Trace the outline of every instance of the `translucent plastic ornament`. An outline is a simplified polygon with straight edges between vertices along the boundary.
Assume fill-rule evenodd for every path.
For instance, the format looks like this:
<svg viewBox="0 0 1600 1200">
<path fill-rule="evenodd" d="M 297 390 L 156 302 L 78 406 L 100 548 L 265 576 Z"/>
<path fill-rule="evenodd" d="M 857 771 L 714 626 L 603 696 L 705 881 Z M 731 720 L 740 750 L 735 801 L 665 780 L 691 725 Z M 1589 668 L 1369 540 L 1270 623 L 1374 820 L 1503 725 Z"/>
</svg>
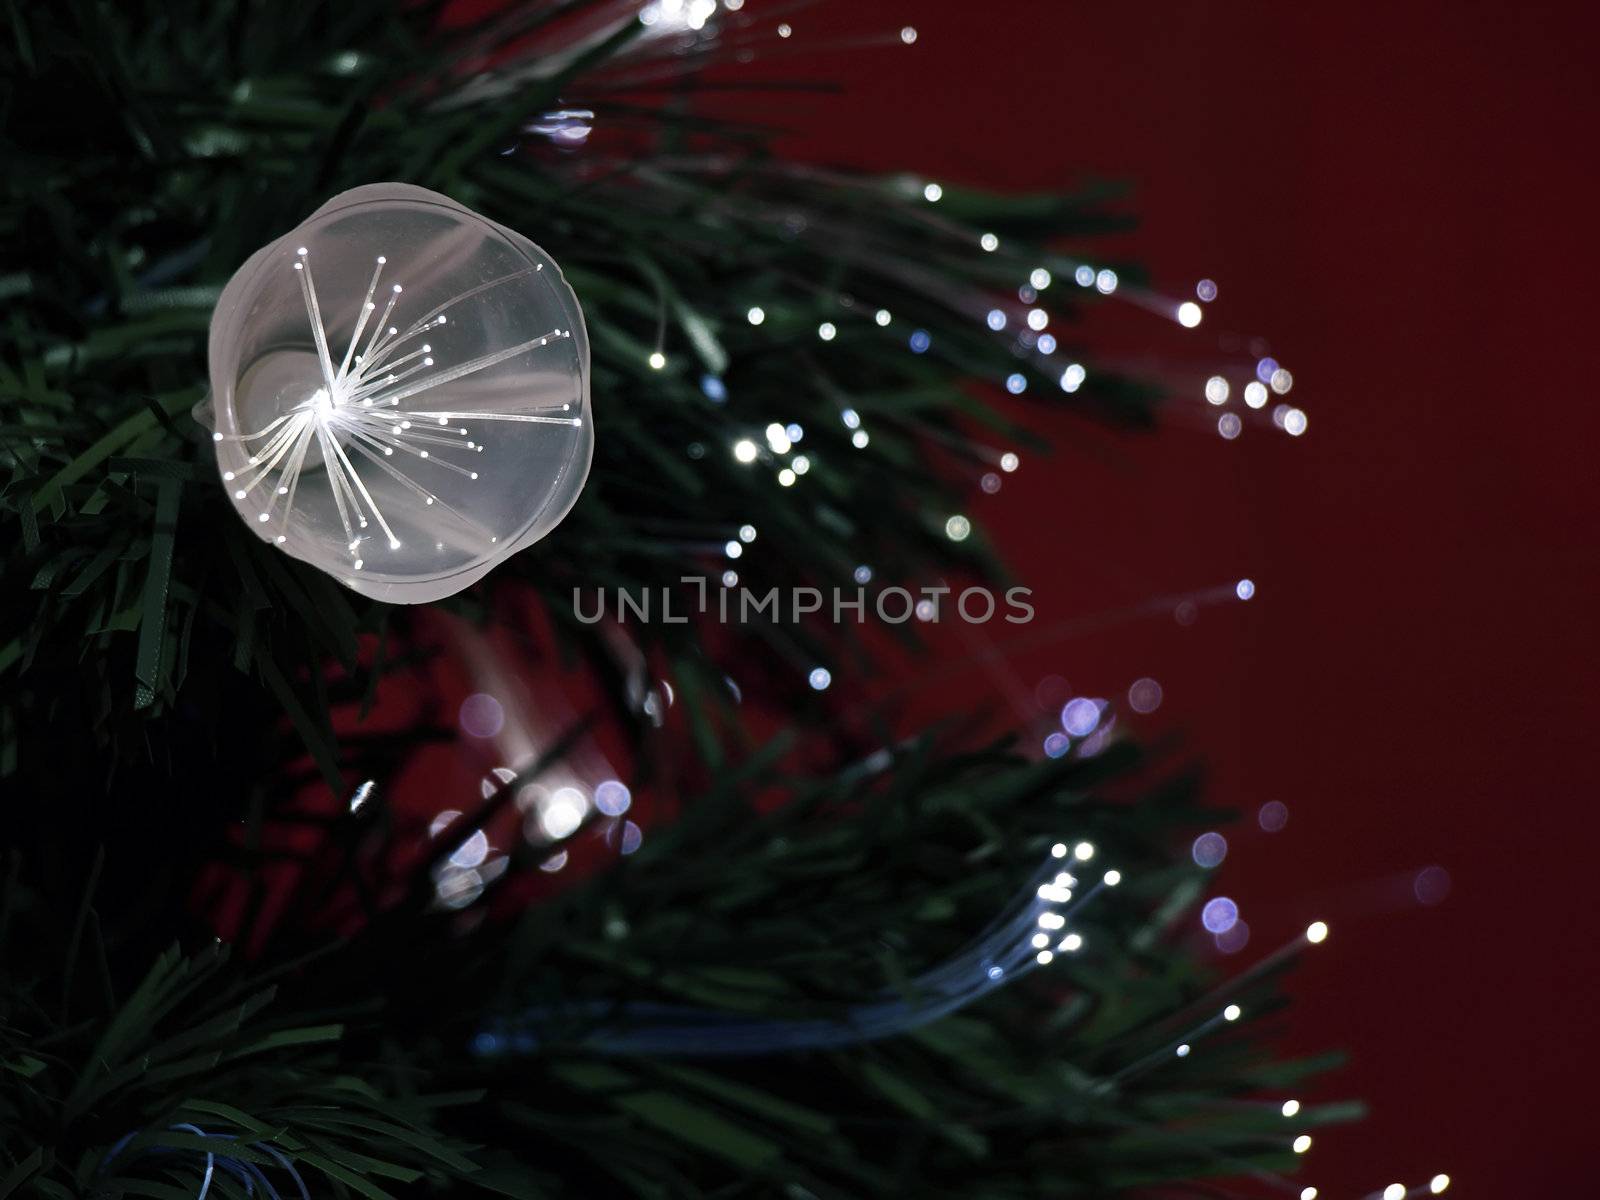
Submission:
<svg viewBox="0 0 1600 1200">
<path fill-rule="evenodd" d="M 580 307 L 555 262 L 532 242 L 440 194 L 403 184 L 378 184 L 349 190 L 328 201 L 299 227 L 255 253 L 231 279 L 212 314 L 209 341 L 210 395 L 202 415 L 211 426 L 222 482 L 241 517 L 261 538 L 368 596 L 396 603 L 423 603 L 453 594 L 549 532 L 575 503 L 589 471 L 593 438 L 589 399 L 589 350 Z"/>
</svg>

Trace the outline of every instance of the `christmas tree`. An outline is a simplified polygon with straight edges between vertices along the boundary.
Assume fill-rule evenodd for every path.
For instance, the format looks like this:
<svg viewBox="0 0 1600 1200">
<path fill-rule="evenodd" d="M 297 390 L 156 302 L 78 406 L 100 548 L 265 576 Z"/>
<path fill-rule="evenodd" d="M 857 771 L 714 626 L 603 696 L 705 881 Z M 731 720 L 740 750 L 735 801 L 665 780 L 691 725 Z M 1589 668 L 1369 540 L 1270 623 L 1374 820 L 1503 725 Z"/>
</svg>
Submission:
<svg viewBox="0 0 1600 1200">
<path fill-rule="evenodd" d="M 1260 1033 L 1280 973 L 1328 932 L 1320 923 L 1245 974 L 1221 980 L 1175 936 L 1201 898 L 1201 869 L 1172 851 L 1210 821 L 1188 763 L 1121 737 L 1104 705 L 1074 708 L 1042 758 L 953 722 L 907 731 L 887 705 L 846 721 L 834 673 L 918 641 L 920 604 L 1023 603 L 961 501 L 973 464 L 1009 473 L 1031 437 L 971 383 L 1072 404 L 1085 421 L 1150 423 L 1161 396 L 1051 332 L 1082 306 L 1128 296 L 1188 326 L 1202 310 L 1143 290 L 1137 268 L 1096 258 L 1095 237 L 1123 224 L 1107 193 L 1011 196 L 821 168 L 777 155 L 771 132 L 705 97 L 753 89 L 790 27 L 738 4 L 557 2 L 477 9 L 371 0 L 289 7 L 135 3 L 11 10 L 3 54 L 7 342 L 0 363 L 6 471 L 0 770 L 9 797 L 0 935 L 0 1196 L 466 1195 L 1098 1196 L 1252 1175 L 1286 1187 L 1304 1131 L 1355 1111 L 1293 1103 L 1293 1085 L 1329 1061 L 1283 1061 Z M 398 180 L 535 240 L 583 307 L 594 460 L 582 498 L 558 525 L 469 588 L 422 607 L 386 603 L 355 577 L 368 514 L 387 531 L 366 464 L 434 445 L 375 425 L 228 425 L 219 408 L 214 314 L 239 266 L 349 188 Z M 512 684 L 458 720 L 479 738 L 516 724 L 526 752 L 424 815 L 398 800 L 421 751 L 456 736 L 457 719 L 416 682 L 465 662 Z M 313 245 L 296 265 L 312 317 L 290 349 L 326 372 L 333 405 L 404 400 L 381 311 L 362 357 L 393 372 L 357 385 L 365 312 L 324 338 Z M 295 487 L 329 499 L 353 545 L 336 568 L 286 549 Z M 281 479 L 286 502 L 255 527 L 235 502 Z M 229 480 L 222 455 L 242 443 L 241 463 L 300 472 Z M 438 319 L 406 309 L 396 340 Z M 517 687 L 545 700 L 511 713 Z"/>
</svg>

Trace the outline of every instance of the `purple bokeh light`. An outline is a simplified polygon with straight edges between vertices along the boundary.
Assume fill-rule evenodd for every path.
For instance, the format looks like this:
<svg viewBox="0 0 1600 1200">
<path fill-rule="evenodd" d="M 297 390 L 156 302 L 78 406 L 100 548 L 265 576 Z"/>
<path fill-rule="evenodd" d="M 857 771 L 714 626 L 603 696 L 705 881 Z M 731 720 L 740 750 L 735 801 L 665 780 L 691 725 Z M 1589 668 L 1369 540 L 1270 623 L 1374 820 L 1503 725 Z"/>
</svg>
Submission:
<svg viewBox="0 0 1600 1200">
<path fill-rule="evenodd" d="M 1239 921 L 1238 907 L 1232 899 L 1225 897 L 1216 897 L 1207 902 L 1202 911 L 1202 924 L 1212 934 L 1224 934 L 1231 930 Z"/>
<path fill-rule="evenodd" d="M 1163 688 L 1154 678 L 1144 677 L 1137 680 L 1129 687 L 1128 694 L 1129 706 L 1137 713 L 1146 714 L 1154 711 L 1161 704 L 1163 697 Z"/>
<path fill-rule="evenodd" d="M 504 725 L 504 714 L 502 706 L 496 698 L 485 693 L 475 693 L 464 699 L 457 714 L 460 726 L 467 735 L 479 738 L 490 738 L 499 733 Z"/>
<path fill-rule="evenodd" d="M 1419 903 L 1429 906 L 1441 903 L 1448 895 L 1453 885 L 1448 871 L 1441 866 L 1431 865 L 1418 872 L 1413 881 L 1413 891 Z"/>
<path fill-rule="evenodd" d="M 1080 696 L 1069 701 L 1063 708 L 1061 714 L 1061 724 L 1069 735 L 1080 738 L 1087 737 L 1098 725 L 1104 702 Z"/>
<path fill-rule="evenodd" d="M 1198 836 L 1193 843 L 1191 851 L 1194 862 L 1203 868 L 1214 868 L 1224 860 L 1228 851 L 1228 843 L 1223 835 L 1215 831 L 1209 831 Z"/>
<path fill-rule="evenodd" d="M 594 794 L 595 807 L 603 814 L 609 816 L 619 816 L 628 810 L 631 804 L 631 793 L 627 786 L 618 780 L 608 779 L 597 785 Z"/>
<path fill-rule="evenodd" d="M 1247 923 L 1242 920 L 1236 920 L 1232 927 L 1225 931 L 1215 935 L 1214 940 L 1219 951 L 1226 954 L 1237 953 L 1245 948 L 1250 939 L 1250 929 Z"/>
</svg>

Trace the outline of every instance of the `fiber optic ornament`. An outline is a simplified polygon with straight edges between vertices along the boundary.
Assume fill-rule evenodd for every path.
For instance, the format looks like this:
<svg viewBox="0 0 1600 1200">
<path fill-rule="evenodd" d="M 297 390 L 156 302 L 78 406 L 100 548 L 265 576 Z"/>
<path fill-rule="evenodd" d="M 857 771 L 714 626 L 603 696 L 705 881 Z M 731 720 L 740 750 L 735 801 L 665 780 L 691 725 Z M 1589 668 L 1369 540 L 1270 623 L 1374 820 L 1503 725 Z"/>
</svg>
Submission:
<svg viewBox="0 0 1600 1200">
<path fill-rule="evenodd" d="M 572 507 L 586 479 L 592 455 L 588 346 L 579 304 L 554 261 L 532 242 L 444 196 L 408 184 L 362 186 L 332 198 L 293 231 L 252 255 L 225 287 L 210 321 L 208 410 L 222 483 L 241 516 L 258 536 L 368 596 L 395 603 L 423 603 L 454 594 L 550 531 Z"/>
</svg>

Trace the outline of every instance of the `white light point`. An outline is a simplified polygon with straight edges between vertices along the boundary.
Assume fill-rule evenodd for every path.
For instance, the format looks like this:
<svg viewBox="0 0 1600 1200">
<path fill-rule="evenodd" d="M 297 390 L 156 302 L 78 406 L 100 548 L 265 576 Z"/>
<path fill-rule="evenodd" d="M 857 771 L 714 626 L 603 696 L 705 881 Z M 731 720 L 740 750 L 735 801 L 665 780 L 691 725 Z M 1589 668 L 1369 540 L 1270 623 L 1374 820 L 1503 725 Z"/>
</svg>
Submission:
<svg viewBox="0 0 1600 1200">
<path fill-rule="evenodd" d="M 935 183 L 929 183 L 923 187 L 923 195 L 926 200 L 930 202 L 937 202 L 942 198 L 943 190 L 939 184 Z"/>
<path fill-rule="evenodd" d="M 881 327 L 885 327 L 889 325 L 892 319 L 892 315 L 888 309 L 878 309 L 874 318 L 877 325 Z"/>
<path fill-rule="evenodd" d="M 1317 1188 L 1313 1186 L 1309 1186 L 1301 1190 L 1300 1196 L 1300 1200 L 1316 1200 L 1319 1193 Z"/>
<path fill-rule="evenodd" d="M 905 26 L 900 31 L 900 38 L 902 42 L 907 45 L 913 44 L 917 41 L 918 35 L 918 31 L 912 26 Z"/>
<path fill-rule="evenodd" d="M 1058 948 L 1063 951 L 1071 953 L 1080 950 L 1084 943 L 1083 937 L 1077 933 L 1070 933 L 1063 938 Z"/>
<path fill-rule="evenodd" d="M 777 479 L 780 485 L 785 488 L 793 486 L 796 481 L 797 477 L 794 471 L 788 468 L 784 468 L 777 474 Z"/>
<path fill-rule="evenodd" d="M 759 326 L 765 321 L 766 317 L 764 309 L 758 306 L 752 306 L 747 312 L 746 316 L 749 323 L 753 326 Z"/>
<path fill-rule="evenodd" d="M 980 247 L 986 252 L 993 252 L 997 250 L 999 246 L 999 239 L 994 233 L 984 233 L 980 238 Z"/>
<path fill-rule="evenodd" d="M 1304 1154 L 1312 1147 L 1312 1139 L 1309 1135 L 1303 1134 L 1296 1137 L 1292 1144 L 1293 1151 L 1298 1154 Z"/>
<path fill-rule="evenodd" d="M 1310 924 L 1305 931 L 1306 940 L 1312 944 L 1319 944 L 1327 939 L 1329 932 L 1329 926 L 1324 921 L 1317 921 Z"/>
<path fill-rule="evenodd" d="M 1225 1021 L 1232 1022 L 1237 1021 L 1242 1014 L 1241 1008 L 1236 1004 L 1231 1004 L 1224 1009 L 1222 1015 Z"/>
<path fill-rule="evenodd" d="M 649 365 L 652 369 L 659 370 L 664 368 L 666 364 L 666 359 L 663 353 L 659 351 L 655 351 L 650 354 L 648 361 Z"/>
<path fill-rule="evenodd" d="M 1175 1053 L 1177 1057 L 1182 1058 L 1188 1057 L 1191 1051 L 1190 1045 L 1186 1044 L 1181 1044 L 1176 1048 Z"/>
<path fill-rule="evenodd" d="M 1068 853 L 1068 847 L 1063 843 L 1055 843 L 1051 849 L 1051 856 L 1056 859 L 1063 859 Z"/>
<path fill-rule="evenodd" d="M 581 826 L 589 805 L 583 793 L 572 787 L 563 787 L 554 792 L 540 811 L 538 819 L 540 827 L 547 837 L 557 840 L 570 836 Z"/>
<path fill-rule="evenodd" d="M 775 422 L 768 425 L 765 430 L 765 436 L 769 446 L 774 453 L 781 454 L 787 453 L 793 445 L 784 425 Z"/>
<path fill-rule="evenodd" d="M 1192 301 L 1186 301 L 1178 306 L 1176 313 L 1176 319 L 1184 328 L 1194 328 L 1200 324 L 1203 316 L 1200 306 Z"/>
<path fill-rule="evenodd" d="M 999 464 L 1003 472 L 1010 473 L 1016 471 L 1021 463 L 1018 455 L 1012 452 L 1007 452 L 1001 455 Z"/>
<path fill-rule="evenodd" d="M 743 464 L 749 464 L 755 461 L 759 452 L 754 442 L 749 439 L 741 439 L 734 444 L 732 451 L 737 461 Z"/>
<path fill-rule="evenodd" d="M 1114 887 L 1119 885 L 1122 880 L 1122 875 L 1120 871 L 1114 869 L 1106 872 L 1103 878 L 1104 884 L 1109 887 Z"/>
<path fill-rule="evenodd" d="M 1073 849 L 1073 855 L 1076 860 L 1080 862 L 1086 862 L 1093 858 L 1096 851 L 1095 847 L 1087 841 L 1083 841 L 1076 844 Z"/>
<path fill-rule="evenodd" d="M 1050 950 L 1046 949 L 1039 951 L 1036 956 L 1036 961 L 1041 965 L 1047 965 L 1053 960 L 1054 956 Z"/>
<path fill-rule="evenodd" d="M 1289 1099 L 1284 1102 L 1281 1107 L 1281 1113 L 1286 1118 L 1291 1118 L 1295 1116 L 1300 1112 L 1301 1108 L 1300 1101 L 1293 1099 Z"/>
<path fill-rule="evenodd" d="M 1439 1173 L 1434 1176 L 1430 1181 L 1429 1186 L 1429 1191 L 1433 1194 L 1441 1194 L 1450 1186 L 1451 1180 L 1449 1174 Z"/>
<path fill-rule="evenodd" d="M 824 341 L 831 341 L 836 337 L 837 329 L 833 323 L 829 322 L 824 322 L 819 325 L 818 332 L 819 338 Z"/>
<path fill-rule="evenodd" d="M 1407 1188 L 1402 1184 L 1396 1182 L 1385 1187 L 1382 1195 L 1384 1200 L 1403 1200 L 1407 1194 Z"/>
</svg>

